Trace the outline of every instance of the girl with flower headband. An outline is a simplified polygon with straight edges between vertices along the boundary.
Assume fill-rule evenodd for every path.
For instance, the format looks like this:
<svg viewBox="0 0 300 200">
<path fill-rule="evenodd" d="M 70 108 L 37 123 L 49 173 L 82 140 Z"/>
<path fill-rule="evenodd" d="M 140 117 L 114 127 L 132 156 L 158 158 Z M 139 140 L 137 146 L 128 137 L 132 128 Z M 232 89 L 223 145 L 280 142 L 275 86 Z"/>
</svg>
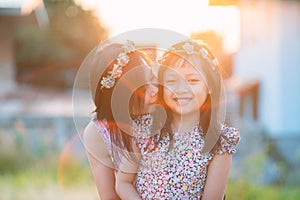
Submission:
<svg viewBox="0 0 300 200">
<path fill-rule="evenodd" d="M 109 199 L 120 199 L 115 190 L 115 173 L 118 169 L 120 161 L 120 155 L 132 152 L 132 138 L 128 130 L 126 130 L 131 119 L 141 115 L 146 121 L 149 117 L 148 111 L 150 104 L 156 100 L 157 94 L 157 86 L 149 83 L 154 82 L 156 78 L 151 71 L 151 61 L 145 54 L 135 48 L 133 42 L 128 41 L 124 45 L 116 43 L 107 44 L 99 46 L 95 53 L 90 74 L 90 85 L 94 103 L 96 108 L 94 111 L 95 116 L 86 127 L 83 135 L 84 143 L 94 180 L 96 184 L 99 195 L 102 200 Z"/>
<path fill-rule="evenodd" d="M 161 60 L 162 64 L 159 70 L 158 75 L 159 83 L 162 87 L 159 88 L 159 97 L 167 112 L 167 119 L 160 134 L 148 137 L 144 132 L 135 133 L 142 136 L 136 139 L 136 145 L 140 148 L 141 154 L 141 159 L 136 174 L 125 173 L 120 170 L 117 174 L 117 182 L 116 188 L 119 195 L 122 199 L 206 199 L 223 199 L 225 192 L 230 168 L 231 164 L 232 154 L 236 152 L 235 147 L 240 140 L 239 131 L 232 127 L 227 126 L 222 123 L 223 111 L 224 103 L 222 97 L 222 83 L 220 74 L 218 70 L 218 63 L 207 47 L 194 41 L 184 41 L 174 45 L 165 54 Z M 129 190 L 132 196 L 127 195 Z"/>
</svg>

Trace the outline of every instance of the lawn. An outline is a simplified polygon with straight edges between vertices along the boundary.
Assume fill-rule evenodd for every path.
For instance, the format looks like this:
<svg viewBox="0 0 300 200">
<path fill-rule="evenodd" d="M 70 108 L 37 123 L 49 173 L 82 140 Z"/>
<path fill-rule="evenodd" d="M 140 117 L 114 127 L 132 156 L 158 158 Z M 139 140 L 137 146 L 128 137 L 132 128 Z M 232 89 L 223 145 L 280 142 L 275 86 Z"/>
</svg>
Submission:
<svg viewBox="0 0 300 200">
<path fill-rule="evenodd" d="M 0 178 L 0 200 L 36 200 L 40 199 L 47 200 L 59 199 L 68 200 L 80 200 L 84 199 L 89 200 L 95 200 L 99 198 L 89 170 L 88 166 L 75 165 L 74 163 L 70 162 L 67 169 L 66 166 L 63 170 L 58 168 L 54 169 L 44 169 L 38 168 L 21 171 L 14 173 L 10 173 L 2 174 Z M 261 185 L 257 186 L 253 184 L 248 183 L 244 180 L 237 181 L 229 181 L 226 194 L 226 199 L 233 200 L 270 200 L 268 199 L 277 200 L 291 200 L 300 199 L 300 190 L 295 186 L 291 186 Z"/>
</svg>

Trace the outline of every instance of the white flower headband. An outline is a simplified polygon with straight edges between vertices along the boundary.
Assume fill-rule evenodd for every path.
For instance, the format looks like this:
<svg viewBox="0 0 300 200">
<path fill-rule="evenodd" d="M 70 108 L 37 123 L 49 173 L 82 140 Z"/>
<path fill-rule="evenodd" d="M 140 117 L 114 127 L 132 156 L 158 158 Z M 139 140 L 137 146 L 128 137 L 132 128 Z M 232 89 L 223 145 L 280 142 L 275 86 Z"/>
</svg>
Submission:
<svg viewBox="0 0 300 200">
<path fill-rule="evenodd" d="M 197 55 L 199 54 L 210 62 L 212 66 L 212 68 L 214 71 L 219 64 L 217 58 L 212 58 L 210 57 L 208 52 L 206 48 L 202 47 L 197 51 L 194 50 L 194 45 L 192 43 L 186 42 L 182 45 L 182 49 L 176 49 L 175 47 L 171 47 L 169 50 L 170 52 L 179 53 L 183 52 L 189 55 Z M 156 59 L 158 63 L 162 63 L 165 59 L 164 57 L 160 57 Z"/>
<path fill-rule="evenodd" d="M 122 72 L 123 67 L 127 65 L 129 62 L 129 57 L 127 54 L 136 50 L 134 44 L 134 42 L 132 41 L 127 40 L 127 41 L 122 47 L 122 48 L 124 51 L 119 54 L 116 60 L 118 60 L 117 61 L 116 65 L 115 63 L 112 70 L 107 73 L 110 74 L 105 77 L 103 77 L 100 83 L 101 85 L 101 89 L 105 88 L 109 89 L 113 87 L 115 83 L 115 79 L 120 77 L 123 71 Z"/>
</svg>

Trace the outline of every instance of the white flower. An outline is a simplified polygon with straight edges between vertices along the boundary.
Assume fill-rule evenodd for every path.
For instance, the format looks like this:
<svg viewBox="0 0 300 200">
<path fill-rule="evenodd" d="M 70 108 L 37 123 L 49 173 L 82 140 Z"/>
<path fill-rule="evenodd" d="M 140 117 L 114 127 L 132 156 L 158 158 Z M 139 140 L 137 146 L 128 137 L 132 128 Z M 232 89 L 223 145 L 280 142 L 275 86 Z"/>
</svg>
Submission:
<svg viewBox="0 0 300 200">
<path fill-rule="evenodd" d="M 115 79 L 111 76 L 107 76 L 109 77 L 103 77 L 103 80 L 102 78 L 101 83 L 102 87 L 108 88 L 108 89 L 114 86 L 115 82 Z"/>
<path fill-rule="evenodd" d="M 165 60 L 166 59 L 162 56 L 157 56 L 156 59 L 156 61 L 158 64 L 162 64 Z"/>
<path fill-rule="evenodd" d="M 127 53 L 135 51 L 134 41 L 133 43 L 133 41 L 127 40 L 125 44 L 124 43 L 123 47 L 126 53 L 127 51 Z"/>
<path fill-rule="evenodd" d="M 215 58 L 216 59 L 212 60 L 213 64 L 216 66 L 219 64 L 217 59 Z"/>
<path fill-rule="evenodd" d="M 207 58 L 209 58 L 209 56 L 208 52 L 205 48 L 201 48 L 202 55 Z"/>
<path fill-rule="evenodd" d="M 113 70 L 110 72 L 109 73 L 115 78 L 117 78 L 121 76 L 122 72 L 122 66 L 121 68 L 118 64 L 114 64 Z"/>
<path fill-rule="evenodd" d="M 129 60 L 129 58 L 126 53 L 120 53 L 118 56 L 117 61 L 120 66 L 124 66 L 128 64 Z"/>
<path fill-rule="evenodd" d="M 113 69 L 107 73 L 110 74 L 106 77 L 103 77 L 100 84 L 101 84 L 101 90 L 102 88 L 106 88 L 108 89 L 113 87 L 116 81 L 115 79 L 120 77 L 121 76 L 123 71 L 122 72 L 123 67 L 124 67 L 128 64 L 130 59 L 127 53 L 129 53 L 133 51 L 135 51 L 134 42 L 127 40 L 127 41 L 123 46 L 123 48 L 124 52 L 121 52 L 118 56 L 116 60 L 117 60 L 117 64 L 114 64 Z M 103 45 L 101 49 L 105 48 L 106 45 Z"/>
<path fill-rule="evenodd" d="M 175 47 L 172 47 L 168 50 L 176 52 L 177 51 Z"/>
<path fill-rule="evenodd" d="M 187 54 L 194 54 L 194 46 L 192 44 L 188 43 L 184 43 L 184 45 L 182 47 Z"/>
</svg>

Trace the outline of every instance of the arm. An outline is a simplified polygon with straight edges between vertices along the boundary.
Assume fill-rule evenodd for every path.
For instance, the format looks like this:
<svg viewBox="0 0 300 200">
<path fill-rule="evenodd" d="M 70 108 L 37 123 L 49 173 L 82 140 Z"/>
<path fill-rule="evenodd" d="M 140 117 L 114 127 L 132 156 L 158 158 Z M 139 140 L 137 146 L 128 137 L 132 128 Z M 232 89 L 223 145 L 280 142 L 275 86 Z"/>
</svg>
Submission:
<svg viewBox="0 0 300 200">
<path fill-rule="evenodd" d="M 208 200 L 212 199 L 217 200 L 222 200 L 226 190 L 226 187 L 232 160 L 232 155 L 226 154 L 221 155 L 217 154 L 216 154 L 210 164 L 208 168 L 208 173 L 204 190 L 202 200 Z"/>
<path fill-rule="evenodd" d="M 116 186 L 116 190 L 121 199 L 126 200 L 141 200 L 141 199 L 133 184 L 134 178 L 135 178 L 135 174 L 133 173 L 123 173 L 125 172 L 118 171 L 117 176 Z"/>
<path fill-rule="evenodd" d="M 128 160 L 128 158 L 124 157 L 123 157 L 119 168 L 121 169 L 117 172 L 116 179 L 116 190 L 121 199 L 126 200 L 139 200 L 141 199 L 133 184 L 138 166 L 133 162 Z M 134 150 L 138 149 L 136 148 L 138 147 L 134 147 Z"/>
<path fill-rule="evenodd" d="M 85 129 L 83 137 L 84 137 L 84 144 L 89 162 L 91 170 L 94 180 L 96 184 L 97 190 L 101 200 L 113 200 L 120 199 L 115 190 L 115 171 L 109 154 L 105 144 L 103 140 L 92 121 Z"/>
</svg>

